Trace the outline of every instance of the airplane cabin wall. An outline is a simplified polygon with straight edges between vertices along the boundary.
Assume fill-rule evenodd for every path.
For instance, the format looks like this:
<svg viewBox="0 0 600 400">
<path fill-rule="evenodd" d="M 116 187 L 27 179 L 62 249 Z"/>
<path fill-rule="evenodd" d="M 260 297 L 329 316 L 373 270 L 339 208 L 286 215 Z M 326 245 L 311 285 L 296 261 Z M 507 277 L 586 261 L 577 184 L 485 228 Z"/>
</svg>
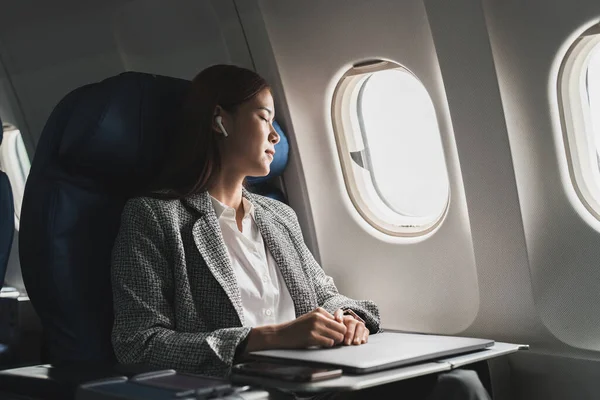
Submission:
<svg viewBox="0 0 600 400">
<path fill-rule="evenodd" d="M 327 273 L 333 276 L 341 292 L 360 298 L 372 298 L 380 304 L 384 328 L 490 337 L 499 340 L 531 344 L 533 350 L 506 358 L 513 391 L 505 391 L 499 399 L 595 399 L 600 368 L 598 348 L 598 314 L 594 312 L 598 290 L 595 240 L 598 222 L 582 215 L 582 207 L 574 203 L 564 165 L 560 129 L 551 88 L 562 56 L 574 38 L 598 19 L 600 6 L 590 0 L 577 7 L 565 0 L 545 2 L 457 0 L 450 3 L 444 0 L 363 2 L 359 1 L 284 3 L 268 0 L 257 1 L 267 34 L 247 37 L 258 71 L 282 82 L 278 94 L 286 107 L 284 120 L 291 135 L 293 162 L 284 175 L 291 204 L 296 208 L 308 240 Z M 375 58 L 389 59 L 407 67 L 423 81 L 435 104 L 451 183 L 451 209 L 441 228 L 422 241 L 403 241 L 383 237 L 358 216 L 346 193 L 332 130 L 331 109 L 333 90 L 340 76 L 354 63 Z M 257 10 L 240 10 L 246 32 L 261 30 Z M 473 301 L 472 309 L 460 301 Z M 454 290 L 466 290 L 461 298 Z M 475 263 L 476 277 L 470 274 Z"/>
<path fill-rule="evenodd" d="M 283 91 L 274 94 L 285 97 L 290 119 L 284 121 L 290 134 L 294 159 L 284 176 L 291 204 L 299 214 L 304 234 L 318 243 L 318 251 L 312 248 L 327 273 L 333 277 L 341 292 L 351 297 L 373 299 L 380 307 L 384 327 L 424 332 L 459 333 L 469 327 L 477 315 L 480 299 L 469 224 L 460 169 L 442 80 L 425 9 L 421 1 L 387 1 L 369 2 L 359 1 L 329 2 L 317 1 L 285 2 L 264 0 L 258 3 L 268 35 L 267 40 L 249 36 L 249 44 L 258 67 L 264 47 L 270 45 Z M 353 64 L 374 58 L 384 58 L 402 64 L 417 75 L 432 96 L 440 126 L 450 182 L 451 199 L 449 209 L 444 221 L 435 233 L 420 239 L 394 238 L 384 235 L 365 222 L 351 203 L 345 188 L 335 142 L 331 118 L 332 95 L 339 78 Z M 240 11 L 246 32 L 256 31 L 257 18 L 245 19 L 245 8 Z M 305 192 L 301 196 L 292 189 L 296 186 L 305 186 Z M 309 212 L 304 209 L 308 202 Z"/>
<path fill-rule="evenodd" d="M 519 193 L 534 296 L 538 312 L 545 326 L 562 342 L 580 349 L 600 350 L 600 314 L 597 306 L 600 302 L 600 270 L 597 265 L 600 258 L 600 222 L 585 209 L 575 193 L 568 171 L 566 153 L 557 101 L 558 70 L 568 48 L 585 29 L 600 21 L 600 3 L 591 1 L 579 1 L 576 8 L 568 1 L 542 1 L 530 0 L 526 3 L 514 1 L 486 1 L 486 6 L 490 35 L 502 96 Z"/>
<path fill-rule="evenodd" d="M 532 297 L 527 255 L 523 233 L 519 202 L 501 100 L 482 8 L 480 0 L 459 0 L 451 2 L 440 0 L 425 0 L 445 86 L 461 163 L 469 213 L 480 288 L 480 311 L 477 318 L 464 334 L 480 336 L 491 336 L 497 339 L 528 343 L 552 340 L 538 320 Z"/>
<path fill-rule="evenodd" d="M 60 99 L 73 89 L 125 71 L 138 71 L 191 79 L 203 68 L 216 63 L 232 63 L 251 68 L 252 63 L 233 1 L 211 0 L 180 0 L 168 3 L 158 0 L 83 2 L 68 0 L 52 3 L 35 0 L 25 0 L 2 5 L 3 20 L 0 26 L 0 58 L 18 97 L 12 108 L 20 106 L 28 131 L 19 126 L 30 145 L 35 146 L 50 112 Z"/>
<path fill-rule="evenodd" d="M 596 399 L 600 390 L 600 316 L 598 312 L 600 275 L 598 264 L 600 257 L 600 222 L 587 211 L 576 193 L 569 174 L 557 91 L 560 68 L 568 49 L 585 30 L 600 21 L 600 4 L 595 1 L 541 0 L 515 1 L 484 0 L 484 7 L 503 105 L 519 196 L 534 300 L 539 318 L 555 339 L 555 343 L 538 345 L 534 352 L 515 355 L 511 359 L 512 368 L 519 377 L 517 385 L 523 398 L 561 399 L 565 398 Z"/>
</svg>

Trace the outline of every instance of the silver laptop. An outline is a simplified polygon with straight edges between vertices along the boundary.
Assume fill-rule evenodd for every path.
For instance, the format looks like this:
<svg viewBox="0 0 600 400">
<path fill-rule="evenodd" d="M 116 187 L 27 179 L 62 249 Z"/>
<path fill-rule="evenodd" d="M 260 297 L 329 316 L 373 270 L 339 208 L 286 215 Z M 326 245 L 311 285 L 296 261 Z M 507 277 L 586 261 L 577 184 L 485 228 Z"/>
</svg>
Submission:
<svg viewBox="0 0 600 400">
<path fill-rule="evenodd" d="M 259 351 L 250 353 L 253 359 L 262 360 L 294 362 L 296 364 L 302 364 L 309 363 L 341 368 L 347 373 L 364 374 L 411 364 L 484 349 L 494 345 L 494 340 L 444 336 L 387 332 L 382 332 L 369 337 L 368 343 L 357 346 L 338 346 L 330 348 L 287 350 L 271 350 Z"/>
</svg>

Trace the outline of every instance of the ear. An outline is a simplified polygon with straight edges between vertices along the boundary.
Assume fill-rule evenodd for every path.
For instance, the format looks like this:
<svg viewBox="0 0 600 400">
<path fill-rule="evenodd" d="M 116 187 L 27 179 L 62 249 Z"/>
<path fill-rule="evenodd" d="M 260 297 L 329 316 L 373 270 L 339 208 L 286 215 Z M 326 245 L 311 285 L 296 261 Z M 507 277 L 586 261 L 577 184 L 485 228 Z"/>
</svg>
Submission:
<svg viewBox="0 0 600 400">
<path fill-rule="evenodd" d="M 224 114 L 224 110 L 220 105 L 216 105 L 213 113 L 213 117 L 220 115 L 222 116 Z"/>
</svg>

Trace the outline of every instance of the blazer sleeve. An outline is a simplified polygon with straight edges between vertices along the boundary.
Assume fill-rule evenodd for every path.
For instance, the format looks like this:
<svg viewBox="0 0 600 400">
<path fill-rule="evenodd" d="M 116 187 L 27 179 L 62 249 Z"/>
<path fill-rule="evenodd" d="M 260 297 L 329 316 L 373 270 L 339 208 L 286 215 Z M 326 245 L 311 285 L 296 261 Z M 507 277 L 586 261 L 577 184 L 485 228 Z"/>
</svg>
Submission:
<svg viewBox="0 0 600 400">
<path fill-rule="evenodd" d="M 176 292 L 165 235 L 156 214 L 145 198 L 135 198 L 127 203 L 123 212 L 120 229 L 113 248 L 111 273 L 115 316 L 112 334 L 112 342 L 117 360 L 121 363 L 143 363 L 165 368 L 169 368 L 212 375 L 226 375 L 231 367 L 237 347 L 247 336 L 251 328 L 247 327 L 236 327 L 216 330 L 211 332 L 181 332 L 176 330 L 173 303 Z"/>
<path fill-rule="evenodd" d="M 380 331 L 380 317 L 378 307 L 373 301 L 367 300 L 355 300 L 347 297 L 339 293 L 332 278 L 325 273 L 305 244 L 297 217 L 292 210 L 292 236 L 296 237 L 297 244 L 307 277 L 311 280 L 317 295 L 318 305 L 333 314 L 337 309 L 350 309 L 360 316 L 364 321 L 371 334 L 376 333 Z"/>
</svg>

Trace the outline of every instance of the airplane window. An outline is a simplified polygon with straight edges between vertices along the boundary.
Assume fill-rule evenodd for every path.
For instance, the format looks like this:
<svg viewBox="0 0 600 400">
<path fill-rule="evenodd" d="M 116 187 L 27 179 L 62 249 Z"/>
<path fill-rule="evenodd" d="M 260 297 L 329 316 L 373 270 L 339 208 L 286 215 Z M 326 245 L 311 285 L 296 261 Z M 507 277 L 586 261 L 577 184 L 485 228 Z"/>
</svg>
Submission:
<svg viewBox="0 0 600 400">
<path fill-rule="evenodd" d="M 433 103 L 425 87 L 411 72 L 397 64 L 385 62 L 352 68 L 341 80 L 334 96 L 333 115 L 335 131 L 347 188 L 356 208 L 369 223 L 383 232 L 397 236 L 412 236 L 428 232 L 438 224 L 447 209 L 449 198 L 449 184 L 439 129 Z"/>
<path fill-rule="evenodd" d="M 568 163 L 573 184 L 580 199 L 589 212 L 600 220 L 600 27 L 594 27 L 577 39 L 567 53 L 561 67 L 558 85 L 559 102 L 562 114 L 562 121 L 565 137 Z"/>
<path fill-rule="evenodd" d="M 594 139 L 598 167 L 600 168 L 600 85 L 600 45 L 596 45 L 590 56 L 590 59 L 587 70 L 587 78 L 586 87 L 588 95 L 588 101 L 591 119 L 591 128 Z"/>
<path fill-rule="evenodd" d="M 19 221 L 25 183 L 27 177 L 29 173 L 30 165 L 30 161 L 28 156 L 19 130 L 13 126 L 9 125 L 3 127 L 4 133 L 3 140 L 0 146 L 0 167 L 8 176 L 12 189 L 14 201 L 15 213 L 15 226 L 18 231 L 19 228 Z"/>
</svg>

